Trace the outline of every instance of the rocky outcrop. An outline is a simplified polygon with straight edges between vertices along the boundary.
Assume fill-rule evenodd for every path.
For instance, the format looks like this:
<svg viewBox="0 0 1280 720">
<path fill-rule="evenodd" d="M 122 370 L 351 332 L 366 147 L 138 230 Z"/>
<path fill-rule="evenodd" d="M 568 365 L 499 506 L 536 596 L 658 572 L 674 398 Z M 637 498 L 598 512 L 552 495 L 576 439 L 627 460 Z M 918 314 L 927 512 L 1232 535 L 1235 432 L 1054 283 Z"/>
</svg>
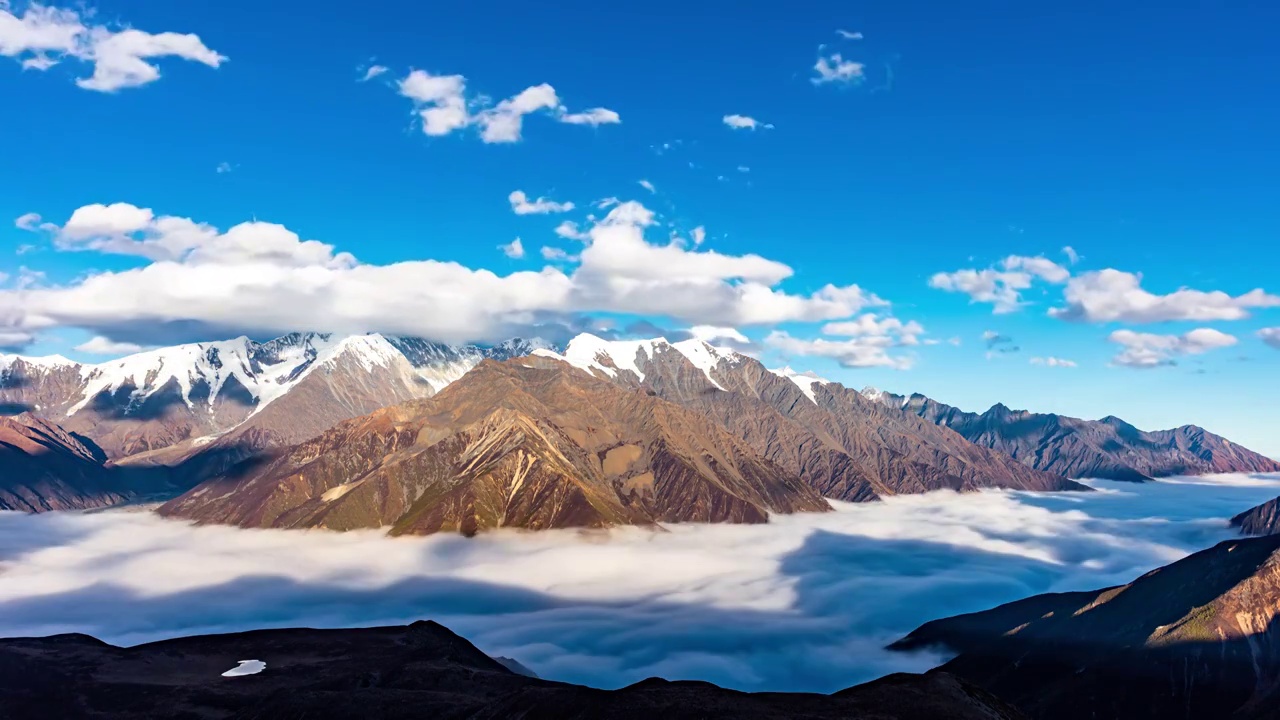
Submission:
<svg viewBox="0 0 1280 720">
<path fill-rule="evenodd" d="M 1274 717 L 1280 698 L 1280 536 L 1228 541 L 1152 572 L 1127 585 L 1095 591 L 1040 595 L 983 612 L 927 623 L 894 646 L 903 650 L 938 645 L 959 654 L 940 668 L 982 686 L 1037 718 L 1178 718 L 1197 719 Z"/>
<path fill-rule="evenodd" d="M 0 640 L 0 716 L 14 720 L 53 718 L 115 720 L 138 718 L 303 718 L 321 720 L 374 717 L 389 720 L 428 718 L 614 718 L 619 720 L 661 718 L 861 718 L 881 720 L 1019 720 L 1021 714 L 986 692 L 948 675 L 896 675 L 829 695 L 790 693 L 749 694 L 726 690 L 705 682 L 674 682 L 653 678 L 619 690 L 606 691 L 544 680 L 512 670 L 433 621 L 406 626 L 337 630 L 286 629 L 182 638 L 128 648 L 115 647 L 83 635 Z M 266 664 L 258 674 L 240 677 L 222 676 L 248 658 Z"/>
<path fill-rule="evenodd" d="M 1012 410 L 1000 403 L 981 414 L 969 413 L 918 394 L 907 397 L 878 392 L 870 393 L 883 406 L 900 408 L 936 424 L 950 428 L 973 443 L 1004 453 L 1030 467 L 1072 478 L 1096 478 L 1139 482 L 1161 477 L 1236 472 L 1261 473 L 1280 472 L 1280 463 L 1194 425 L 1153 432 L 1142 431 L 1112 415 L 1096 422 L 1063 416 Z"/>
<path fill-rule="evenodd" d="M 503 527 L 535 529 L 671 522 L 765 522 L 769 513 L 829 510 L 825 501 L 798 477 L 755 453 L 750 446 L 701 415 L 659 398 L 651 390 L 627 390 L 563 365 L 514 360 L 503 363 L 485 362 L 434 397 L 393 406 L 337 425 L 249 470 L 239 468 L 200 485 L 161 508 L 162 514 L 251 527 L 389 528 L 393 533 L 474 532 Z"/>
<path fill-rule="evenodd" d="M 1239 514 L 1232 518 L 1231 525 L 1240 529 L 1242 534 L 1256 536 L 1262 536 L 1280 534 L 1280 496 L 1272 500 Z"/>
</svg>

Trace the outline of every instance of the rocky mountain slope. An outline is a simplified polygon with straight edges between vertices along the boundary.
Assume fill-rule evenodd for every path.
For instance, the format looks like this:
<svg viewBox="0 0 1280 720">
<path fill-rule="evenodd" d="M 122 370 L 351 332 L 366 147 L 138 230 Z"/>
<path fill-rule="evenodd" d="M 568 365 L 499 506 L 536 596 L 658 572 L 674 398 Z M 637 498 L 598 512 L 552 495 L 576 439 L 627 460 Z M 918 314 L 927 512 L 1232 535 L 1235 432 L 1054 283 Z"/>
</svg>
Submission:
<svg viewBox="0 0 1280 720">
<path fill-rule="evenodd" d="M 139 468 L 133 477 L 159 478 L 172 487 L 187 487 L 264 451 L 313 437 L 336 423 L 398 402 L 432 395 L 487 357 L 503 358 L 524 355 L 546 344 L 539 341 L 514 340 L 488 348 L 443 345 L 412 338 L 389 338 L 374 334 L 343 337 L 312 333 L 294 333 L 262 344 L 243 338 L 228 341 L 182 345 L 140 353 L 98 365 L 84 365 L 61 358 L 0 357 L 0 414 L 34 413 L 98 444 L 109 458 L 121 466 Z"/>
<path fill-rule="evenodd" d="M 56 425 L 25 413 L 10 417 L 0 417 L 0 506 L 0 510 L 39 511 L 89 508 L 126 501 L 129 494 L 104 465 L 106 459 L 100 448 L 86 439 L 74 436 Z"/>
<path fill-rule="evenodd" d="M 534 354 L 541 360 L 563 362 L 624 387 L 643 389 L 702 414 L 731 431 L 765 457 L 801 477 L 826 497 L 854 502 L 882 496 L 942 489 L 970 490 L 988 487 L 1048 490 L 1088 489 L 1060 476 L 1032 469 L 997 452 L 975 445 L 954 432 L 897 409 L 877 403 L 837 383 L 782 370 L 772 371 L 753 358 L 696 340 L 670 343 L 662 339 L 612 342 L 582 334 L 570 342 L 563 354 L 541 349 Z"/>
<path fill-rule="evenodd" d="M 579 719 L 594 718 L 839 718 L 871 720 L 1017 720 L 1022 715 L 984 691 L 944 674 L 896 675 L 829 695 L 786 693 L 745 694 L 702 682 L 671 682 L 654 678 L 619 690 L 607 691 L 548 681 L 513 672 L 446 628 L 429 621 L 406 626 L 340 630 L 272 630 L 184 638 L 121 649 L 82 635 L 0 640 L 0 717 L 13 720 L 54 718 L 116 720 L 139 718 L 306 718 L 310 720 L 365 718 Z M 247 658 L 266 664 L 258 674 L 236 677 L 221 675 Z"/>
<path fill-rule="evenodd" d="M 768 513 L 829 510 L 825 501 L 798 477 L 755 453 L 750 446 L 701 415 L 638 389 L 630 391 L 564 364 L 513 360 L 502 363 L 486 361 L 432 398 L 392 406 L 337 425 L 317 437 L 289 448 L 270 461 L 209 480 L 160 508 L 163 515 L 252 527 L 390 528 L 393 533 L 474 532 L 502 527 L 535 529 L 690 521 L 713 522 L 765 522 Z"/>
<path fill-rule="evenodd" d="M 1127 585 L 1096 591 L 1040 595 L 983 612 L 927 623 L 895 646 L 904 649 L 943 645 L 960 655 L 940 668 L 982 686 L 1036 718 L 1184 718 L 1188 720 L 1228 718 L 1274 718 L 1280 710 L 1280 536 L 1228 541 L 1151 572 Z"/>
<path fill-rule="evenodd" d="M 883 405 L 901 409 L 951 429 L 975 444 L 1002 452 L 1033 468 L 1073 478 L 1100 478 L 1124 481 L 1143 481 L 1166 476 L 1237 472 L 1280 472 L 1280 463 L 1196 426 L 1186 425 L 1168 431 L 1144 432 L 1112 415 L 1096 422 L 1052 414 L 1042 414 L 1012 410 L 1000 403 L 981 414 L 966 412 L 918 394 L 906 397 L 869 389 L 863 393 Z"/>
<path fill-rule="evenodd" d="M 1239 514 L 1232 518 L 1231 525 L 1240 529 L 1243 534 L 1248 535 L 1260 536 L 1280 534 L 1280 496 L 1272 500 Z"/>
</svg>

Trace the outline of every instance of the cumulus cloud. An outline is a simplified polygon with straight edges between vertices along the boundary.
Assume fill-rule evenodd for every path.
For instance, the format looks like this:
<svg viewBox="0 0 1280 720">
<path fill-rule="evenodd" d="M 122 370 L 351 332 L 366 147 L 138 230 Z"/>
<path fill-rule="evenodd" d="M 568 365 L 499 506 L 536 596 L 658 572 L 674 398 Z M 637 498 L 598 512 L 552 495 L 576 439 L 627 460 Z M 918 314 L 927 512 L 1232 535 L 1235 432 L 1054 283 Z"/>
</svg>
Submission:
<svg viewBox="0 0 1280 720">
<path fill-rule="evenodd" d="M 1280 307 L 1280 297 L 1258 289 L 1234 297 L 1222 291 L 1208 292 L 1184 288 L 1165 295 L 1154 294 L 1141 287 L 1142 275 L 1111 269 L 1080 274 L 1069 281 L 1064 292 L 1065 306 L 1050 310 L 1050 316 L 1070 321 L 1147 323 L 1171 321 L 1237 320 L 1249 317 L 1249 309 Z"/>
<path fill-rule="evenodd" d="M 234 166 L 227 162 L 221 162 L 216 166 L 215 171 L 218 174 L 224 174 L 232 172 L 234 170 Z"/>
<path fill-rule="evenodd" d="M 603 108 L 594 108 L 578 113 L 571 113 L 562 104 L 554 87 L 547 83 L 531 86 L 491 107 L 485 97 L 477 97 L 469 102 L 467 95 L 466 78 L 461 75 L 436 75 L 423 70 L 413 70 L 397 83 L 399 93 L 413 101 L 424 133 L 430 136 L 443 136 L 467 127 L 479 127 L 481 140 L 486 143 L 511 143 L 521 141 L 524 117 L 535 114 L 545 114 L 562 123 L 593 126 L 621 123 L 619 113 Z"/>
<path fill-rule="evenodd" d="M 748 129 L 752 130 L 761 129 L 773 129 L 774 126 L 770 123 L 763 123 L 752 117 L 738 114 L 724 115 L 722 120 L 725 125 L 733 129 Z"/>
<path fill-rule="evenodd" d="M 91 354 L 117 356 L 135 353 L 142 351 L 143 347 L 135 343 L 123 342 L 117 342 L 101 336 L 96 336 L 74 348 L 78 351 Z"/>
<path fill-rule="evenodd" d="M 556 227 L 554 231 L 558 236 L 568 239 L 583 241 L 590 240 L 589 235 L 579 227 L 578 223 L 573 221 L 565 220 Z"/>
<path fill-rule="evenodd" d="M 863 63 L 844 59 L 840 53 L 833 53 L 826 56 L 820 56 L 813 67 L 816 76 L 811 78 L 811 82 L 816 85 L 835 83 L 850 84 L 863 81 L 865 67 Z"/>
<path fill-rule="evenodd" d="M 1024 304 L 1021 293 L 1030 288 L 1037 279 L 1056 284 L 1067 282 L 1071 274 L 1065 268 L 1043 257 L 1032 257 L 1011 255 L 1002 260 L 998 267 L 982 269 L 964 269 L 951 272 L 938 272 L 929 279 L 929 286 L 936 289 L 967 294 L 972 303 L 991 303 L 995 314 L 1005 314 L 1018 311 Z"/>
<path fill-rule="evenodd" d="M 1122 346 L 1123 350 L 1112 359 L 1113 364 L 1126 367 L 1145 369 L 1177 364 L 1175 359 L 1180 356 L 1204 354 L 1212 350 L 1233 346 L 1239 341 L 1236 337 L 1210 328 L 1200 328 L 1181 335 L 1164 335 L 1136 332 L 1129 330 L 1118 330 L 1111 333 L 1107 340 Z"/>
<path fill-rule="evenodd" d="M 107 26 L 88 23 L 92 13 L 53 7 L 37 3 L 29 3 L 19 16 L 8 2 L 0 4 L 0 55 L 17 59 L 25 70 L 45 71 L 67 59 L 90 63 L 92 68 L 91 76 L 77 79 L 76 84 L 83 89 L 106 92 L 142 86 L 160 78 L 160 71 L 154 59 L 175 57 L 217 68 L 228 59 L 206 46 L 197 35 L 166 32 L 154 34 L 130 28 L 114 29 Z"/>
<path fill-rule="evenodd" d="M 575 206 L 572 202 L 559 203 L 542 197 L 532 200 L 521 190 L 515 190 L 508 197 L 512 209 L 517 215 L 562 213 L 573 210 Z"/>
<path fill-rule="evenodd" d="M 1280 349 L 1280 327 L 1274 327 L 1270 328 L 1265 328 L 1258 331 L 1257 336 L 1265 343 L 1273 348 Z"/>
<path fill-rule="evenodd" d="M 1032 357 L 1029 364 L 1040 366 L 1060 368 L 1074 368 L 1078 366 L 1076 362 L 1069 360 L 1051 356 L 1047 357 Z"/>
<path fill-rule="evenodd" d="M 559 258 L 576 266 L 501 274 L 426 258 L 383 265 L 364 263 L 324 242 L 304 239 L 282 225 L 258 221 L 242 223 L 225 231 L 208 224 L 124 203 L 85 205 L 62 225 L 46 224 L 57 249 L 132 255 L 152 262 L 126 270 L 97 272 L 60 286 L 38 282 L 20 289 L 0 290 L 0 329 L 28 334 L 58 327 L 76 327 L 115 341 L 156 344 L 238 334 L 269 335 L 305 328 L 344 332 L 384 332 L 454 342 L 494 340 L 551 323 L 573 323 L 586 312 L 662 316 L 691 324 L 744 326 L 843 319 L 886 302 L 856 285 L 825 285 L 808 294 L 792 294 L 779 286 L 794 273 L 788 265 L 754 254 L 736 255 L 698 249 L 678 240 L 652 244 L 644 235 L 654 224 L 654 214 L 638 202 L 621 202 L 584 230 L 572 225 L 572 235 L 585 244 L 580 255 Z"/>
<path fill-rule="evenodd" d="M 508 258 L 515 259 L 519 259 L 525 257 L 525 251 L 521 239 L 518 237 L 509 243 L 499 246 L 499 248 Z"/>
<path fill-rule="evenodd" d="M 85 632 L 115 643 L 134 644 L 174 636 L 267 627 L 342 627 L 438 620 L 492 654 L 515 658 L 545 678 L 614 689 L 652 676 L 709 681 L 739 689 L 829 692 L 896 671 L 922 671 L 946 658 L 885 652 L 883 646 L 931 619 L 984 609 L 1037 593 L 1097 588 L 1121 583 L 1233 535 L 1224 519 L 1280 493 L 1275 481 L 1234 484 L 1101 484 L 1105 491 L 1085 494 L 949 493 L 896 497 L 865 505 L 838 504 L 836 512 L 775 517 L 765 526 L 675 524 L 662 533 L 632 527 L 600 531 L 499 532 L 470 539 L 453 536 L 390 539 L 376 532 L 252 531 L 163 520 L 146 512 L 52 513 L 31 516 L 0 512 L 0 560 L 6 569 L 0 586 L 0 637 Z"/>
<path fill-rule="evenodd" d="M 891 349 L 920 345 L 919 335 L 925 330 L 915 321 L 904 322 L 894 317 L 879 318 L 875 313 L 866 313 L 852 320 L 825 324 L 823 334 L 848 338 L 840 340 L 830 340 L 822 337 L 809 339 L 795 337 L 784 331 L 773 331 L 765 339 L 765 345 L 778 351 L 788 357 L 805 356 L 831 359 L 848 368 L 886 367 L 898 370 L 908 370 L 914 365 L 914 357 L 890 353 Z"/>
</svg>

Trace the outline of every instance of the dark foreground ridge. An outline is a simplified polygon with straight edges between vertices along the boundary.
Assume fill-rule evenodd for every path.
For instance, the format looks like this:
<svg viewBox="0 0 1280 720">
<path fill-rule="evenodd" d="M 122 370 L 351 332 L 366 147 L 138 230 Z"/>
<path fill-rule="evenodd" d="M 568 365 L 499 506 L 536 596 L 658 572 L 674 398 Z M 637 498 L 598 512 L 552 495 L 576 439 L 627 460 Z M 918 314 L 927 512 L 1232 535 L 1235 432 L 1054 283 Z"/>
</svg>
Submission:
<svg viewBox="0 0 1280 720">
<path fill-rule="evenodd" d="M 977 683 L 1035 718 L 1046 720 L 1221 720 L 1270 720 L 1280 717 L 1280 535 L 1228 541 L 1149 573 L 1126 585 L 1102 590 L 1039 595 L 982 612 L 929 622 L 895 645 L 902 650 L 940 645 L 960 654 L 938 670 Z"/>
<path fill-rule="evenodd" d="M 408 626 L 338 630 L 287 629 L 189 637 L 128 648 L 115 647 L 84 635 L 0 640 L 0 719 L 57 718 L 234 718 L 240 720 L 323 720 L 335 718 L 470 718 L 760 718 L 862 718 L 880 720 L 1013 720 L 1025 717 L 982 690 L 946 674 L 896 675 L 830 695 L 787 693 L 746 694 L 699 682 L 671 682 L 653 678 L 619 690 L 606 691 L 538 679 L 514 672 L 438 623 L 421 621 Z M 261 674 L 227 678 L 221 674 L 249 658 L 267 663 Z"/>
</svg>

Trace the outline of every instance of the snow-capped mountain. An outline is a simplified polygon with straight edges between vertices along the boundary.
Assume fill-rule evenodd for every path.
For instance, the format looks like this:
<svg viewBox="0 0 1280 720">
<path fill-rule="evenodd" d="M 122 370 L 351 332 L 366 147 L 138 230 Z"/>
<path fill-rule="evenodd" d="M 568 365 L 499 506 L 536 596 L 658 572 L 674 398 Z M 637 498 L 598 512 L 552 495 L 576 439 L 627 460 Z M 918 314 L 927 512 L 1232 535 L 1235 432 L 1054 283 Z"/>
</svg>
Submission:
<svg viewBox="0 0 1280 720">
<path fill-rule="evenodd" d="M 261 344 L 245 337 L 222 341 L 185 344 L 156 349 L 97 364 L 81 364 L 59 356 L 37 358 L 0 354 L 0 415 L 28 411 L 95 440 L 113 459 L 154 451 L 187 442 L 208 443 L 245 425 L 264 426 L 253 420 L 291 394 L 306 396 L 307 402 L 292 401 L 284 408 L 298 414 L 281 420 L 285 427 L 271 429 L 293 438 L 300 432 L 320 432 L 334 422 L 404 400 L 428 396 L 454 381 L 485 358 L 504 359 L 550 345 L 540 340 L 513 339 L 492 347 L 443 345 L 415 338 L 387 337 L 376 334 L 341 336 L 319 333 L 292 333 Z"/>
</svg>

